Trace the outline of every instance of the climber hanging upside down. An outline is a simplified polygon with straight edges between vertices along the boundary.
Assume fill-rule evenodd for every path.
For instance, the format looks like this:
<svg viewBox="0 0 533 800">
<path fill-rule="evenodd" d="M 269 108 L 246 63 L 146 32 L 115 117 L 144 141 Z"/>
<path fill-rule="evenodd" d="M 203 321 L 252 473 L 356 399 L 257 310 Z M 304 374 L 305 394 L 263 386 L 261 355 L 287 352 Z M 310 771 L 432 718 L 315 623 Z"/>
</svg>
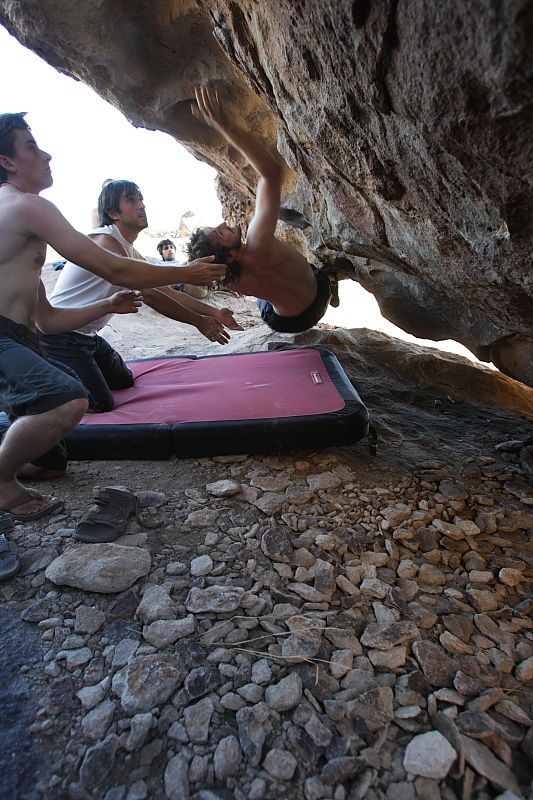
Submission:
<svg viewBox="0 0 533 800">
<path fill-rule="evenodd" d="M 257 297 L 262 318 L 275 331 L 293 333 L 303 331 L 315 325 L 325 315 L 331 295 L 329 279 L 323 272 L 311 266 L 298 250 L 276 238 L 275 231 L 280 209 L 283 168 L 256 136 L 242 128 L 224 108 L 217 90 L 205 87 L 195 89 L 196 101 L 191 108 L 195 117 L 218 132 L 247 158 L 259 175 L 254 216 L 249 226 L 246 241 L 242 243 L 240 227 L 229 227 L 226 222 L 214 227 L 199 228 L 192 235 L 188 244 L 189 258 L 196 258 L 214 255 L 217 261 L 228 265 L 226 284 L 230 290 Z"/>
</svg>

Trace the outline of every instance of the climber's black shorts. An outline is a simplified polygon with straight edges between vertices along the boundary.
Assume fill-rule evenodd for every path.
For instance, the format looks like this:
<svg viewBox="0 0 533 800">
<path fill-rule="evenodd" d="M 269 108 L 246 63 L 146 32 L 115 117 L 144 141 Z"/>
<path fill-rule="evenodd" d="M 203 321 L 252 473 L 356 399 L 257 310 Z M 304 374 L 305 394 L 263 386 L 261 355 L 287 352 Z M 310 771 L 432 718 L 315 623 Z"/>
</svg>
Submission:
<svg viewBox="0 0 533 800">
<path fill-rule="evenodd" d="M 305 311 L 295 316 L 281 316 L 276 313 L 270 303 L 264 300 L 258 300 L 257 302 L 262 318 L 270 328 L 278 332 L 295 333 L 304 331 L 314 326 L 325 315 L 331 296 L 331 291 L 329 279 L 322 271 L 312 267 L 317 283 L 317 293 L 315 298 Z"/>
</svg>

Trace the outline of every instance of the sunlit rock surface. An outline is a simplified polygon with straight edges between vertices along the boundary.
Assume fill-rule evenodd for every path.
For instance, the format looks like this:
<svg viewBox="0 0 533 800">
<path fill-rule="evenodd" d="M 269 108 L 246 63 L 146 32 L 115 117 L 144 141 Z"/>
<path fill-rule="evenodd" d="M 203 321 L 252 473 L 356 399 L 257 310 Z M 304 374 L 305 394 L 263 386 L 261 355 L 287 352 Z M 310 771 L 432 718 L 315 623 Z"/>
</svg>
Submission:
<svg viewBox="0 0 533 800">
<path fill-rule="evenodd" d="M 317 265 L 352 274 L 375 295 L 386 318 L 418 337 L 459 340 L 484 360 L 491 360 L 505 372 L 533 386 L 533 336 L 531 238 L 533 219 L 529 178 L 533 156 L 530 136 L 533 8 L 526 0 L 477 0 L 439 4 L 425 0 L 407 3 L 362 1 L 224 0 L 168 0 L 84 3 L 79 0 L 5 0 L 0 7 L 0 20 L 20 41 L 62 71 L 88 83 L 135 124 L 166 131 L 220 171 L 220 189 L 226 213 L 234 219 L 249 215 L 255 182 L 253 170 L 214 133 L 203 128 L 189 113 L 194 85 L 210 80 L 232 83 L 229 104 L 233 113 L 279 148 L 289 167 L 279 228 Z"/>
</svg>

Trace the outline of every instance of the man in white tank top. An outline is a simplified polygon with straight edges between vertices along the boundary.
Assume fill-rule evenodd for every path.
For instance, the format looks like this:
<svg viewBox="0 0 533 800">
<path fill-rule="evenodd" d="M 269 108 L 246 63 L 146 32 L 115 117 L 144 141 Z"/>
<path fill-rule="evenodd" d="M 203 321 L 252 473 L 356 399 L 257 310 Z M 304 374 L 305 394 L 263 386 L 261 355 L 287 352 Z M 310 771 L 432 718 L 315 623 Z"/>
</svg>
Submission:
<svg viewBox="0 0 533 800">
<path fill-rule="evenodd" d="M 41 340 L 50 358 L 71 367 L 90 394 L 90 410 L 96 412 L 110 411 L 114 406 L 113 390 L 130 387 L 133 383 L 133 376 L 121 357 L 98 332 L 106 325 L 113 315 L 109 314 L 71 332 L 42 335 Z M 119 255 L 137 259 L 144 258 L 133 245 L 139 234 L 148 224 L 142 194 L 135 183 L 123 180 L 112 180 L 103 187 L 98 200 L 99 226 L 88 235 L 99 245 Z M 143 301 L 166 317 L 194 325 L 210 340 L 224 345 L 230 338 L 225 328 L 243 330 L 234 319 L 231 310 L 214 308 L 170 287 L 143 290 Z M 50 296 L 52 306 L 62 308 L 72 308 L 106 298 L 117 291 L 117 286 L 71 262 L 67 262 Z M 154 263 L 163 263 L 155 259 Z"/>
</svg>

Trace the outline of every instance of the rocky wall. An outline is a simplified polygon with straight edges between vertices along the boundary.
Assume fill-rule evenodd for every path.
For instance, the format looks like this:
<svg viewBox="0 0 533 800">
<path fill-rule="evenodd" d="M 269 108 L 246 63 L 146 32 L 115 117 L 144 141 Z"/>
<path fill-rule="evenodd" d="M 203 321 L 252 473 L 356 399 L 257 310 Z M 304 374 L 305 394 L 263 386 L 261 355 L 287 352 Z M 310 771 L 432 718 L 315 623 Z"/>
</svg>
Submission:
<svg viewBox="0 0 533 800">
<path fill-rule="evenodd" d="M 531 101 L 533 4 L 524 0 L 449 0 L 441 5 L 425 0 L 374 2 L 370 0 L 151 0 L 99 0 L 90 4 L 76 0 L 4 0 L 0 5 L 0 22 L 23 43 L 64 73 L 85 81 L 137 125 L 169 132 L 195 155 L 219 169 L 221 198 L 230 219 L 248 215 L 256 181 L 252 169 L 213 132 L 202 127 L 189 112 L 195 84 L 214 80 L 229 85 L 228 102 L 235 114 L 279 149 L 289 166 L 279 226 L 317 265 L 353 276 L 375 295 L 386 318 L 419 337 L 459 340 L 484 360 L 492 360 L 505 372 L 533 386 L 533 321 L 531 247 Z"/>
</svg>

